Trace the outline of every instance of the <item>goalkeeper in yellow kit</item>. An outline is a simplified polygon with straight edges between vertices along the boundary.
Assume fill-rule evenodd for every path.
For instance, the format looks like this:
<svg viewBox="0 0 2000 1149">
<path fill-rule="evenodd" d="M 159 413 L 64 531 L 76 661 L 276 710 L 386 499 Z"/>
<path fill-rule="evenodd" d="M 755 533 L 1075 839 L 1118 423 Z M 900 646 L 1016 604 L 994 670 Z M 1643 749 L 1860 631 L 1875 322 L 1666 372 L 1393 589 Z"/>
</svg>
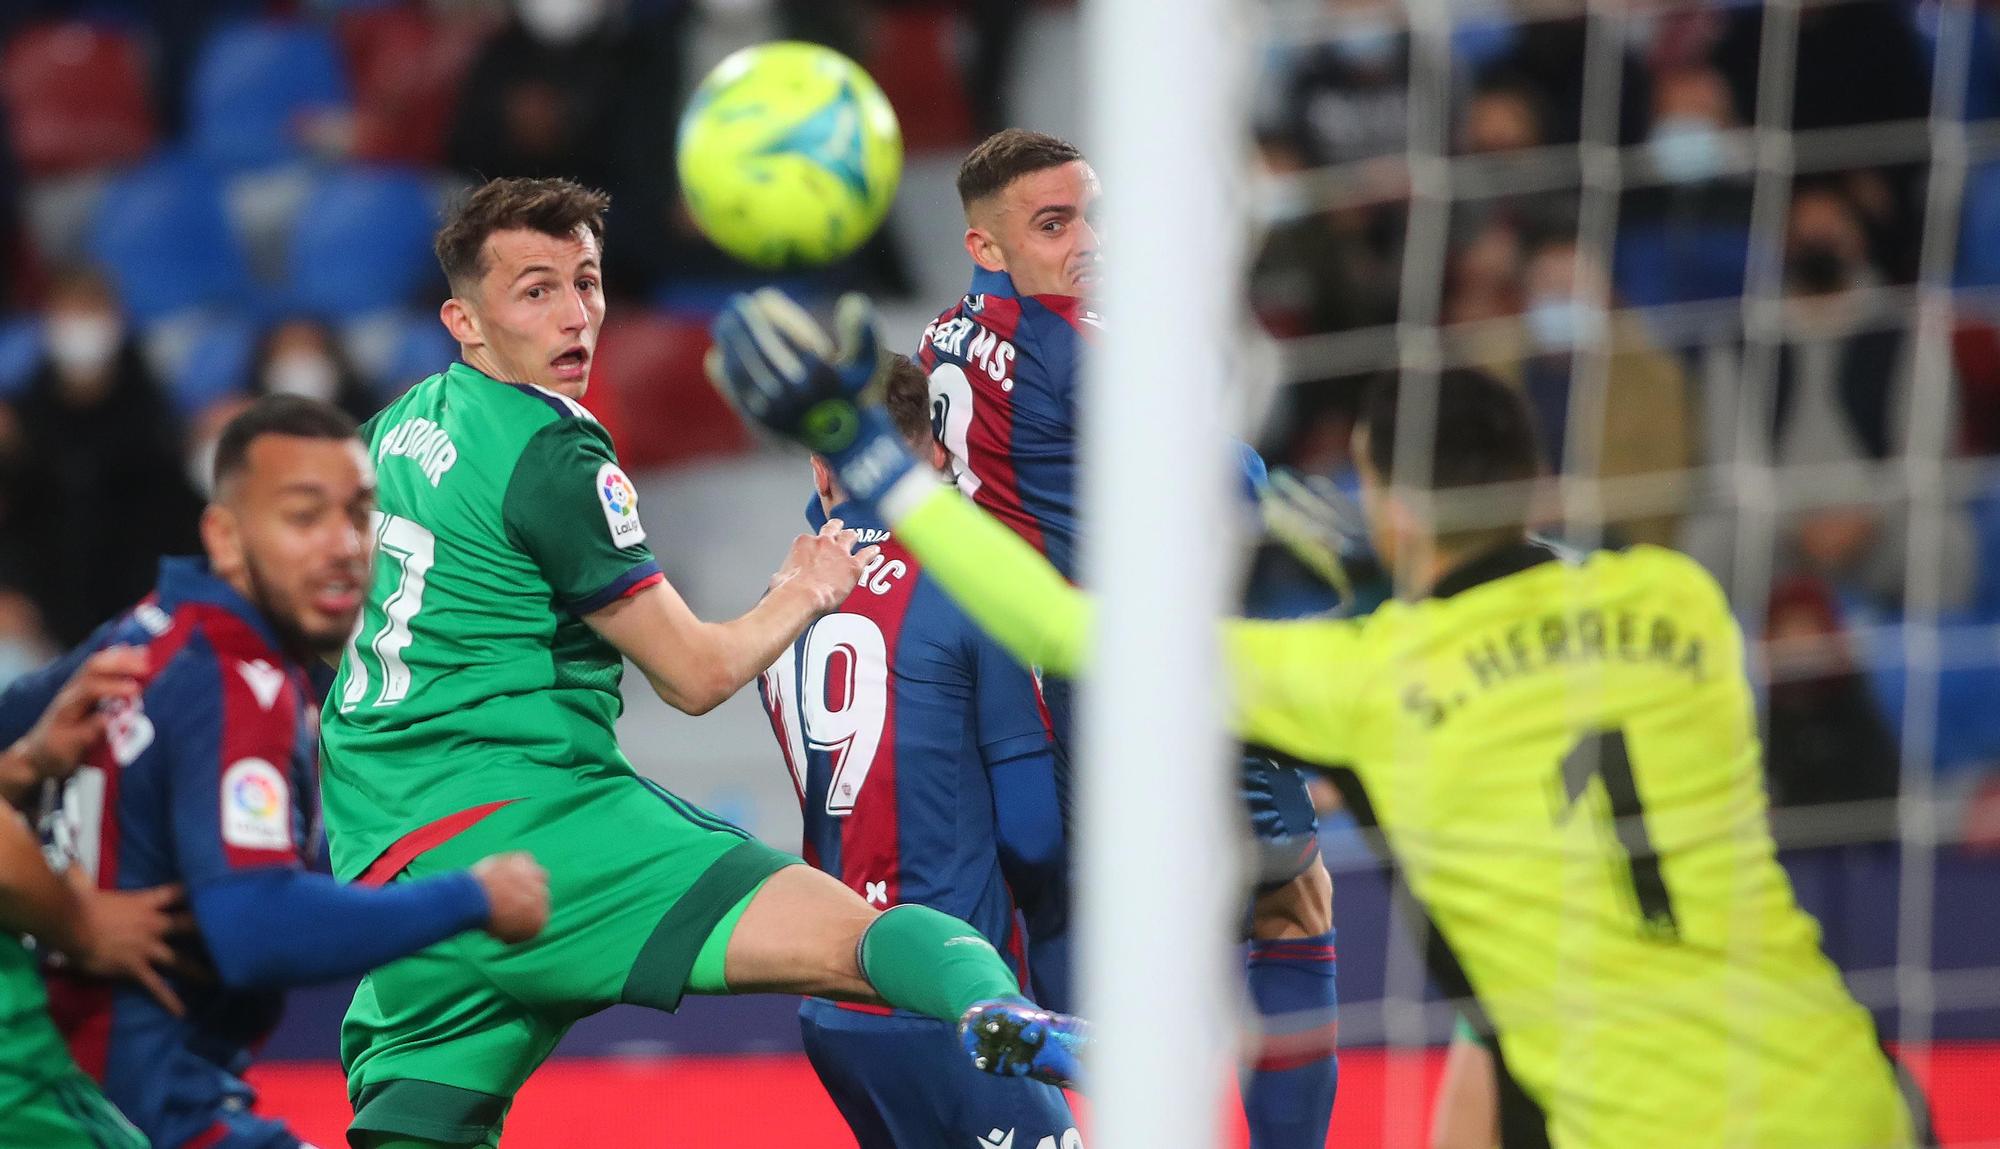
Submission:
<svg viewBox="0 0 2000 1149">
<path fill-rule="evenodd" d="M 1518 394 L 1475 372 L 1447 372 L 1438 382 L 1431 482 L 1413 490 L 1394 466 L 1396 388 L 1380 387 L 1366 402 L 1355 442 L 1370 536 L 1389 568 L 1408 573 L 1398 598 L 1362 620 L 1228 621 L 1222 631 L 1238 736 L 1342 777 L 1356 810 L 1378 822 L 1401 873 L 1431 919 L 1433 971 L 1492 1032 L 1515 1102 L 1502 1121 L 1507 1145 L 1889 1149 L 1916 1143 L 1915 1124 L 1871 1022 L 1820 949 L 1817 923 L 1798 908 L 1768 832 L 1759 743 L 1740 634 L 1718 584 L 1688 557 L 1650 546 L 1570 560 L 1530 541 L 1524 523 L 1539 462 L 1531 421 Z M 865 301 L 843 300 L 840 350 L 780 292 L 735 299 L 718 321 L 710 372 L 750 415 L 828 459 L 853 497 L 874 504 L 935 581 L 1023 662 L 1068 675 L 1088 667 L 1093 605 L 1019 538 L 914 464 L 868 390 L 881 369 Z M 1472 494 L 1481 501 L 1481 526 L 1442 530 L 1426 513 Z"/>
</svg>

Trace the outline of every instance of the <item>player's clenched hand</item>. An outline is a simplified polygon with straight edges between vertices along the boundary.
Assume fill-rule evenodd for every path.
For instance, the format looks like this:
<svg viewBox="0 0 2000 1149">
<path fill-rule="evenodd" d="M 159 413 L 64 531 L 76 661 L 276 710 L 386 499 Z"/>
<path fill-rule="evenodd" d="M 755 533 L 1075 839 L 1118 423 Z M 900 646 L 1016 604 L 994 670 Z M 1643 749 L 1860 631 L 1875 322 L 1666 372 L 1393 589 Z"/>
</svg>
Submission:
<svg viewBox="0 0 2000 1149">
<path fill-rule="evenodd" d="M 532 938 L 544 928 L 549 918 L 550 902 L 547 873 L 528 852 L 516 851 L 487 857 L 473 866 L 471 872 L 484 891 L 490 908 L 486 931 L 503 942 L 520 942 Z"/>
<path fill-rule="evenodd" d="M 837 609 L 860 580 L 865 569 L 880 553 L 879 546 L 868 546 L 857 552 L 853 549 L 859 540 L 857 532 L 845 528 L 838 518 L 828 520 L 816 535 L 800 535 L 794 540 L 785 563 L 771 580 L 772 591 L 788 586 L 807 597 L 815 617 Z"/>
<path fill-rule="evenodd" d="M 72 774 L 104 733 L 111 704 L 134 702 L 140 694 L 140 678 L 147 670 L 147 654 L 141 647 L 111 646 L 97 652 L 83 662 L 45 710 L 37 724 L 15 745 L 39 779 L 62 779 Z"/>
<path fill-rule="evenodd" d="M 170 943 L 172 938 L 191 935 L 195 926 L 181 885 L 166 885 L 138 891 L 100 890 L 80 868 L 73 866 L 64 874 L 77 895 L 82 911 L 75 952 L 69 955 L 84 971 L 102 977 L 135 980 L 176 1018 L 186 1015 L 183 1004 L 164 978 L 161 970 L 181 968 L 180 958 Z"/>
</svg>

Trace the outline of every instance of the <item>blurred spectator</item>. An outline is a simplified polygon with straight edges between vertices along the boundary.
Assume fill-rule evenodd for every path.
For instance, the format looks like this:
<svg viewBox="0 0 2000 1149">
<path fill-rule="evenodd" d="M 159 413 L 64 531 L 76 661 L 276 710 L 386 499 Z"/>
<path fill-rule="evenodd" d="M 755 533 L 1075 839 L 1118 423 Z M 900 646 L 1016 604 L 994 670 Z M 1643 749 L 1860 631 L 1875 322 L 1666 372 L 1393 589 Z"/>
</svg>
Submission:
<svg viewBox="0 0 2000 1149">
<path fill-rule="evenodd" d="M 1786 334 L 1776 359 L 1775 390 L 1767 406 L 1757 400 L 1763 384 L 1727 362 L 1706 384 L 1707 454 L 1713 462 L 1735 461 L 1743 450 L 1769 453 L 1783 494 L 1811 506 L 1782 516 L 1778 541 L 1777 570 L 1814 572 L 1845 595 L 1862 595 L 1891 610 L 1900 607 L 1907 570 L 1909 516 L 1902 506 L 1882 504 L 1871 464 L 1893 463 L 1913 446 L 1908 442 L 1914 350 L 1909 334 L 1910 310 L 1884 298 L 1860 213 L 1838 185 L 1806 184 L 1793 196 L 1786 250 Z M 1944 608 L 1961 607 L 1972 595 L 1977 573 L 1970 515 L 1955 509 L 1946 513 L 1941 546 L 1935 556 Z M 1690 549 L 1712 564 L 1727 564 L 1735 533 L 1726 513 L 1710 517 L 1689 538 Z M 1943 442 L 1915 444 L 1917 451 L 1949 453 L 1957 442 L 1955 409 Z M 1768 411 L 1768 440 L 1739 432 L 1758 411 Z M 1946 402 L 1956 406 L 1955 383 L 1947 388 Z"/>
<path fill-rule="evenodd" d="M 474 178 L 509 176 L 566 176 L 600 188 L 607 184 L 614 117 L 619 110 L 619 80 L 623 73 L 621 41 L 605 0 L 514 0 L 514 18 L 483 47 L 466 80 L 447 148 L 450 164 Z M 671 115 L 662 110 L 657 122 L 661 148 L 669 150 Z"/>
<path fill-rule="evenodd" d="M 1481 79 L 1462 110 L 1459 132 L 1460 149 L 1467 154 L 1487 155 L 1535 149 L 1551 142 L 1547 125 L 1548 118 L 1543 95 L 1522 77 L 1502 73 Z"/>
<path fill-rule="evenodd" d="M 1930 81 L 1925 57 L 1907 5 L 1891 0 L 1848 0 L 1838 4 L 1804 4 L 1799 13 L 1790 128 L 1803 131 L 1925 118 L 1930 111 Z M 1845 176 L 1846 190 L 1860 211 L 1878 267 L 1896 282 L 1910 280 L 1920 248 L 1921 166 L 1905 165 L 1893 168 L 1858 170 Z M 1755 123 L 1763 15 L 1761 6 L 1745 6 L 1730 12 L 1727 28 L 1715 49 L 1715 63 L 1730 83 L 1740 118 Z"/>
<path fill-rule="evenodd" d="M 1744 283 L 1752 193 L 1749 176 L 1727 170 L 1734 159 L 1731 133 L 1738 126 L 1727 84 L 1719 72 L 1704 65 L 1662 71 L 1654 86 L 1653 119 L 1646 142 L 1651 165 L 1661 182 L 1634 189 L 1621 204 L 1619 238 L 1614 267 L 1619 291 L 1629 304 L 1643 306 L 1740 295 Z"/>
<path fill-rule="evenodd" d="M 1480 90 L 1502 87 L 1532 91 L 1539 103 L 1540 137 L 1550 144 L 1574 144 L 1581 138 L 1586 95 L 1584 74 L 1589 18 L 1572 15 L 1537 20 L 1540 7 L 1574 11 L 1568 4 L 1545 5 L 1536 0 L 1516 0 L 1514 7 L 1526 22 L 1517 28 L 1511 49 L 1479 71 L 1475 84 Z M 1650 104 L 1650 81 L 1643 61 L 1607 28 L 1600 42 L 1615 47 L 1623 56 L 1618 92 L 1616 142 L 1631 144 L 1644 138 Z"/>
<path fill-rule="evenodd" d="M 1301 45 L 1276 64 L 1259 118 L 1261 132 L 1292 150 L 1306 164 L 1321 166 L 1388 157 L 1401 161 L 1409 134 L 1409 44 L 1398 13 L 1374 0 L 1327 0 L 1330 9 L 1344 18 L 1333 36 L 1319 42 Z"/>
<path fill-rule="evenodd" d="M 1392 322 L 1396 311 L 1404 216 L 1400 204 L 1351 206 L 1327 211 L 1307 204 L 1276 202 L 1269 205 L 1273 220 L 1249 275 L 1252 308 L 1268 329 L 1281 336 L 1343 331 Z M 1286 146 L 1267 144 L 1262 151 L 1265 168 L 1275 174 L 1297 176 L 1301 171 L 1296 154 Z"/>
<path fill-rule="evenodd" d="M 379 406 L 332 331 L 317 319 L 296 316 L 277 323 L 262 339 L 252 360 L 251 387 L 254 394 L 295 394 L 336 404 L 358 421 L 365 421 Z"/>
<path fill-rule="evenodd" d="M 1512 302 L 1517 321 L 1486 329 L 1488 337 L 1475 349 L 1484 366 L 1526 391 L 1553 471 L 1607 480 L 1657 475 L 1665 491 L 1644 491 L 1645 511 L 1610 509 L 1605 531 L 1610 541 L 1671 544 L 1688 491 L 1682 471 L 1689 464 L 1690 437 L 1685 375 L 1677 361 L 1652 345 L 1638 320 L 1612 310 L 1615 302 L 1599 260 L 1586 258 L 1570 237 L 1558 236 L 1534 239 L 1525 249 L 1519 291 L 1507 291 L 1503 272 L 1511 255 L 1502 237 L 1485 239 L 1494 252 L 1462 267 L 1456 290 L 1484 294 L 1476 303 L 1456 298 L 1447 305 L 1454 317 L 1493 318 L 1493 314 L 1472 315 L 1473 308 L 1494 312 Z M 1593 348 L 1607 348 L 1602 390 L 1577 388 L 1594 379 Z"/>
<path fill-rule="evenodd" d="M 153 583 L 159 556 L 193 550 L 200 503 L 185 480 L 177 419 L 130 335 L 110 282 L 93 272 L 71 272 L 59 278 L 51 291 L 46 318 L 46 357 L 17 407 L 19 467 L 12 507 L 22 537 L 32 546 L 23 584 L 41 609 L 51 638 L 64 647 L 80 642 L 97 625 L 144 594 Z"/>
<path fill-rule="evenodd" d="M 1767 628 L 1771 679 L 1766 752 L 1766 772 L 1774 806 L 1797 807 L 1895 798 L 1898 790 L 1900 754 L 1845 635 L 1834 591 L 1822 581 L 1806 575 L 1782 580 L 1772 592 Z M 1893 806 L 1857 809 L 1867 834 L 1894 837 Z"/>
<path fill-rule="evenodd" d="M 11 585 L 0 584 L 0 690 L 5 690 L 14 680 L 46 663 L 57 653 L 42 629 L 40 612 L 28 595 Z"/>
</svg>

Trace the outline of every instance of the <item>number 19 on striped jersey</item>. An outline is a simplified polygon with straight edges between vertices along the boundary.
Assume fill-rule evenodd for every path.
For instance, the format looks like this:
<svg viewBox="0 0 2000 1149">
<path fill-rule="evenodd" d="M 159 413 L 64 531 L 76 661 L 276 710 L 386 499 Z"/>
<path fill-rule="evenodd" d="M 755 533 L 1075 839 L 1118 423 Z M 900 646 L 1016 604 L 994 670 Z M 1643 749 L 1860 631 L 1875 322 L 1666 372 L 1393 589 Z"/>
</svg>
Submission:
<svg viewBox="0 0 2000 1149">
<path fill-rule="evenodd" d="M 885 638 L 874 621 L 857 614 L 835 613 L 818 620 L 764 675 L 766 706 L 781 737 L 786 758 L 802 800 L 809 792 L 810 754 L 825 754 L 831 758 L 825 810 L 831 816 L 846 816 L 852 812 L 877 756 L 887 719 L 888 671 Z"/>
</svg>

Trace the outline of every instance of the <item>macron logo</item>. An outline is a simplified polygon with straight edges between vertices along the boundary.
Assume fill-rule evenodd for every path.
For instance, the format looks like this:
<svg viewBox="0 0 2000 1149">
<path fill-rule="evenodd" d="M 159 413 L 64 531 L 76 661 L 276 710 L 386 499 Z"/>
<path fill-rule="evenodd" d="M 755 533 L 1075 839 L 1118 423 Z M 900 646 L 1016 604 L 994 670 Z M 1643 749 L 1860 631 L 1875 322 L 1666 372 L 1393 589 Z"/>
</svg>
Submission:
<svg viewBox="0 0 2000 1149">
<path fill-rule="evenodd" d="M 286 677 L 283 671 L 273 667 L 268 662 L 261 660 L 237 663 L 238 671 L 263 710 L 270 710 L 285 682 Z"/>
<path fill-rule="evenodd" d="M 977 1138 L 977 1144 L 984 1149 L 1012 1149 L 1015 1133 L 1014 1129 L 1010 1128 L 1004 1131 L 996 1127 L 989 1134 Z"/>
<path fill-rule="evenodd" d="M 867 881 L 865 885 L 865 899 L 868 903 L 886 906 L 888 902 L 886 887 L 886 881 Z"/>
</svg>

